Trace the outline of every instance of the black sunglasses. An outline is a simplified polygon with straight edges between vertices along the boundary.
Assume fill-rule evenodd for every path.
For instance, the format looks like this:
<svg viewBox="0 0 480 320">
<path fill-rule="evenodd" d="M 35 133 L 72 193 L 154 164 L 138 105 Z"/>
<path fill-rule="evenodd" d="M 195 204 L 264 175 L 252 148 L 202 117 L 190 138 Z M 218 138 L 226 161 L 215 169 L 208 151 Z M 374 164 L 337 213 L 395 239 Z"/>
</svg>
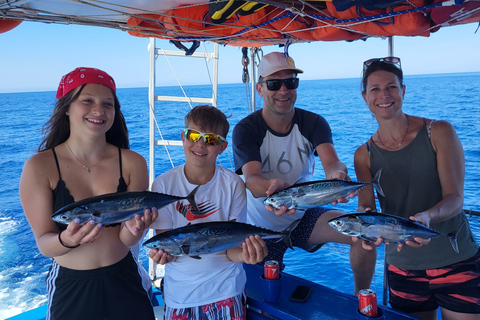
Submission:
<svg viewBox="0 0 480 320">
<path fill-rule="evenodd" d="M 363 72 L 364 71 L 373 63 L 379 62 L 383 62 L 395 65 L 397 68 L 401 70 L 401 65 L 400 58 L 396 57 L 392 57 L 391 56 L 387 57 L 381 58 L 376 58 L 370 59 L 364 62 Z"/>
<path fill-rule="evenodd" d="M 299 78 L 289 78 L 285 79 L 272 79 L 263 81 L 259 81 L 259 83 L 266 83 L 267 85 L 267 89 L 270 91 L 277 91 L 281 89 L 282 84 L 285 84 L 285 87 L 289 90 L 297 89 L 299 84 Z"/>
</svg>

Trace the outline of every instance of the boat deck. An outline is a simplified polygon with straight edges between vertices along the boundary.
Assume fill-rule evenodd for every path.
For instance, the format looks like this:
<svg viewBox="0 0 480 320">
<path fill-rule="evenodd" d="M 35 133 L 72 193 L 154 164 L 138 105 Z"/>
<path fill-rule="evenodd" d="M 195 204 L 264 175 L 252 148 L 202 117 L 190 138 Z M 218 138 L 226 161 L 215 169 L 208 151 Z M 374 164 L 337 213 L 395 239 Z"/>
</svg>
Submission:
<svg viewBox="0 0 480 320">
<path fill-rule="evenodd" d="M 324 320 L 335 319 L 341 320 L 350 319 L 366 320 L 371 319 L 361 315 L 357 312 L 358 304 L 358 298 L 353 295 L 340 292 L 324 286 L 294 276 L 286 273 L 282 273 L 282 280 L 281 291 L 279 299 L 276 303 L 265 302 L 261 285 L 261 276 L 263 273 L 263 267 L 256 265 L 243 265 L 247 273 L 247 282 L 246 286 L 247 296 L 247 319 L 252 320 L 266 320 L 271 319 L 294 320 L 309 320 L 320 319 Z M 401 320 L 413 320 L 417 318 L 411 316 L 379 304 L 379 315 L 378 319 Z M 46 314 L 47 306 L 45 305 L 5 320 L 44 320 Z M 291 294 L 298 285 L 308 286 L 312 288 L 311 294 L 305 302 L 296 302 L 290 301 Z M 159 320 L 163 319 L 163 301 L 160 290 L 153 286 L 153 302 L 156 318 Z"/>
</svg>

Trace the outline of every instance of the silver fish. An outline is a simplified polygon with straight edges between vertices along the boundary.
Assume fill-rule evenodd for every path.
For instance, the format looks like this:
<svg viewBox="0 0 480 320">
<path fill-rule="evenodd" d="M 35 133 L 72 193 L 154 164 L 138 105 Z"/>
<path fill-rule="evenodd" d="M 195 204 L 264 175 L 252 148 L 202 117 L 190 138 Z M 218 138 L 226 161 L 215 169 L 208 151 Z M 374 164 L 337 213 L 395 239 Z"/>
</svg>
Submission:
<svg viewBox="0 0 480 320">
<path fill-rule="evenodd" d="M 182 197 L 147 191 L 131 191 L 107 194 L 84 199 L 65 206 L 53 214 L 52 219 L 57 222 L 63 224 L 67 224 L 78 218 L 80 219 L 80 224 L 83 224 L 89 220 L 93 220 L 97 223 L 101 223 L 105 225 L 119 223 L 130 219 L 137 213 L 142 214 L 146 208 L 150 208 L 154 207 L 159 208 L 163 207 L 173 202 L 185 199 L 189 201 L 193 208 L 198 212 L 198 208 L 194 198 L 199 186 L 197 186 L 188 196 Z"/>
<path fill-rule="evenodd" d="M 269 205 L 277 209 L 284 205 L 289 209 L 308 209 L 328 204 L 340 198 L 346 197 L 351 193 L 359 190 L 368 185 L 373 185 L 379 194 L 383 196 L 384 194 L 379 183 L 382 169 L 380 169 L 370 183 L 357 182 L 337 179 L 312 181 L 310 182 L 295 184 L 285 189 L 276 192 L 264 200 L 264 205 Z"/>
<path fill-rule="evenodd" d="M 374 241 L 379 237 L 383 238 L 385 242 L 396 243 L 404 243 L 408 240 L 413 240 L 415 236 L 426 239 L 443 236 L 447 236 L 454 250 L 458 253 L 457 235 L 459 231 L 464 225 L 460 226 L 459 230 L 447 235 L 425 226 L 421 224 L 402 217 L 386 214 L 370 212 L 362 212 L 342 215 L 332 219 L 328 222 L 330 226 L 339 232 L 345 235 L 358 237 L 367 241 Z"/>
<path fill-rule="evenodd" d="M 254 226 L 249 224 L 237 222 L 233 221 L 223 221 L 189 224 L 183 227 L 173 229 L 156 235 L 143 243 L 143 246 L 152 249 L 161 249 L 174 256 L 189 256 L 196 259 L 200 259 L 199 255 L 220 252 L 238 246 L 248 237 L 252 235 L 258 235 L 263 239 L 282 239 L 289 248 L 293 249 L 290 237 L 290 233 L 296 226 L 300 220 L 295 221 L 282 231 L 278 232 Z"/>
</svg>

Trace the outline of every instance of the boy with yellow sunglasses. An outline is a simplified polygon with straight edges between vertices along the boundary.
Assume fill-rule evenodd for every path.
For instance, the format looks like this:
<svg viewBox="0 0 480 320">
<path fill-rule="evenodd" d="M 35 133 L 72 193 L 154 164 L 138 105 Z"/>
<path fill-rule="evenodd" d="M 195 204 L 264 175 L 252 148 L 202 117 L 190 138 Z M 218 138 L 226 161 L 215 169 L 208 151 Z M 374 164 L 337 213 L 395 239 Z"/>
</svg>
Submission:
<svg viewBox="0 0 480 320">
<path fill-rule="evenodd" d="M 238 222 L 246 222 L 246 193 L 243 180 L 237 175 L 229 170 L 216 164 L 216 159 L 227 147 L 226 137 L 229 130 L 229 124 L 226 116 L 216 107 L 201 105 L 192 109 L 185 117 L 185 130 L 180 133 L 186 158 L 186 163 L 168 171 L 156 178 L 152 186 L 152 191 L 170 194 L 188 194 L 196 187 L 200 185 L 195 197 L 200 211 L 195 211 L 187 201 L 179 201 L 163 208 L 159 211 L 157 220 L 150 226 L 159 233 L 190 224 L 217 221 L 228 221 L 234 219 Z M 165 319 L 173 319 L 183 315 L 186 319 L 201 319 L 207 314 L 209 319 L 246 319 L 246 301 L 245 290 L 246 276 L 241 263 L 255 264 L 261 262 L 267 254 L 266 245 L 259 236 L 251 236 L 239 247 L 232 248 L 225 251 L 201 256 L 201 259 L 193 259 L 188 256 L 174 257 L 162 250 L 151 250 L 149 255 L 156 263 L 165 264 L 164 288 Z"/>
</svg>

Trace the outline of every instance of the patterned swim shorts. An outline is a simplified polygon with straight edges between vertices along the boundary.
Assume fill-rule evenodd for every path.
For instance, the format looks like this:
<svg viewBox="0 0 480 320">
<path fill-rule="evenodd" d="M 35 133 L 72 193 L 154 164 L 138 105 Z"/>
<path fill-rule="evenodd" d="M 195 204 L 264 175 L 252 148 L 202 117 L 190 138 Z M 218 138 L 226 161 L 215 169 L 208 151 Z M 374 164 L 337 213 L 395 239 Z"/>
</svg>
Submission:
<svg viewBox="0 0 480 320">
<path fill-rule="evenodd" d="M 246 292 L 237 296 L 205 305 L 188 308 L 171 308 L 165 305 L 165 320 L 188 320 L 192 319 L 201 320 L 216 320 L 220 319 L 225 320 L 246 320 Z"/>
<path fill-rule="evenodd" d="M 388 281 L 390 288 L 390 303 L 393 308 L 409 313 L 428 311 L 436 310 L 439 306 L 452 311 L 463 313 L 480 313 L 480 249 L 475 256 L 464 261 L 437 269 L 419 270 L 407 270 L 398 268 L 393 265 L 389 265 L 387 271 Z"/>
</svg>

